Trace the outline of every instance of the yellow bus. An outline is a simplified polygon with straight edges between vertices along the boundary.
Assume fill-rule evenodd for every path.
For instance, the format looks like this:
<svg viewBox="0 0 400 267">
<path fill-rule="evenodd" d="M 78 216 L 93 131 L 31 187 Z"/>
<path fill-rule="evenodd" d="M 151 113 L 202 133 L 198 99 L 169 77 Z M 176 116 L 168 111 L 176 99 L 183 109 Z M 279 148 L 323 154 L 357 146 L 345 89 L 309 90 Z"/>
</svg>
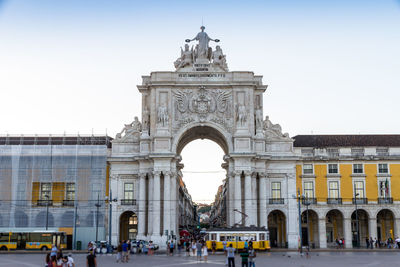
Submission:
<svg viewBox="0 0 400 267">
<path fill-rule="evenodd" d="M 247 241 L 248 245 L 252 240 L 253 248 L 257 250 L 270 250 L 269 234 L 268 230 L 263 227 L 243 227 L 239 228 L 216 228 L 208 230 L 205 237 L 208 250 L 212 250 L 212 245 L 214 241 L 216 245 L 216 250 L 224 250 L 224 242 L 228 247 L 231 243 L 234 248 L 239 249 L 243 249 L 245 246 L 245 242 Z"/>
<path fill-rule="evenodd" d="M 67 248 L 66 240 L 64 232 L 52 231 L 17 231 L 12 232 L 0 232 L 0 250 L 24 250 L 22 249 L 31 250 L 49 250 L 52 248 L 52 244 L 56 244 L 58 248 L 65 249 Z"/>
</svg>

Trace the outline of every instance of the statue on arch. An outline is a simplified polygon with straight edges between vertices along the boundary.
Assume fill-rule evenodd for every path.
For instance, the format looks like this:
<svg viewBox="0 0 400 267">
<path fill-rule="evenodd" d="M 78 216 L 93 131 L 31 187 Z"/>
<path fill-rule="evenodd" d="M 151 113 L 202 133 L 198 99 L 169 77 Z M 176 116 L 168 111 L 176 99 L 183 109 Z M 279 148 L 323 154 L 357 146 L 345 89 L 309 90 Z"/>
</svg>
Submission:
<svg viewBox="0 0 400 267">
<path fill-rule="evenodd" d="M 246 126 L 247 116 L 246 108 L 245 105 L 241 104 L 239 104 L 237 108 L 237 121 L 240 125 L 241 126 Z"/>
<path fill-rule="evenodd" d="M 183 50 L 181 46 L 181 55 L 174 63 L 176 70 L 177 70 L 186 66 L 191 66 L 194 60 L 194 55 L 193 46 L 190 51 L 189 49 L 189 45 L 187 44 L 185 44 L 185 49 Z"/>
<path fill-rule="evenodd" d="M 196 58 L 203 59 L 208 59 L 208 61 L 211 57 L 211 55 L 209 49 L 209 43 L 210 41 L 219 42 L 219 39 L 214 39 L 210 38 L 206 32 L 204 32 L 205 27 L 203 26 L 200 27 L 201 30 L 202 31 L 198 33 L 195 38 L 191 39 L 186 39 L 185 41 L 189 43 L 190 42 L 196 40 L 199 42 L 198 45 L 196 56 Z"/>
<path fill-rule="evenodd" d="M 164 128 L 167 124 L 169 119 L 167 107 L 165 106 L 159 106 L 157 112 L 157 119 L 158 123 L 162 125 Z"/>
<path fill-rule="evenodd" d="M 226 61 L 226 57 L 223 53 L 222 50 L 218 44 L 216 47 L 216 50 L 212 52 L 212 56 L 213 64 L 214 66 L 218 66 L 222 68 L 224 71 L 228 71 L 228 67 Z"/>
</svg>

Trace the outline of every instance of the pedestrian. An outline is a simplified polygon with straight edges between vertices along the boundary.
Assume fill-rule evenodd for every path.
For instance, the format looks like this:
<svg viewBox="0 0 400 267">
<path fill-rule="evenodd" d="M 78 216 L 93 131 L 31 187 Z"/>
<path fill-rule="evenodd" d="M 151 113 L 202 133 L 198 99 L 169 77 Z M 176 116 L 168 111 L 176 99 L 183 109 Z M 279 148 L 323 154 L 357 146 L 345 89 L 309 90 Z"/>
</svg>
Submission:
<svg viewBox="0 0 400 267">
<path fill-rule="evenodd" d="M 366 241 L 367 250 L 369 248 L 370 242 L 369 244 L 369 239 L 367 236 Z"/>
<path fill-rule="evenodd" d="M 228 262 L 228 267 L 235 267 L 235 257 L 234 259 L 235 248 L 233 248 L 232 244 L 229 244 L 229 246 L 226 250 Z"/>
<path fill-rule="evenodd" d="M 185 241 L 185 244 L 186 256 L 190 257 L 190 242 L 189 241 Z"/>
<path fill-rule="evenodd" d="M 255 267 L 255 264 L 256 252 L 251 244 L 249 251 L 249 267 Z"/>
<path fill-rule="evenodd" d="M 128 262 L 128 245 L 125 240 L 124 240 L 122 244 L 122 262 Z"/>
<path fill-rule="evenodd" d="M 55 255 L 51 256 L 50 257 L 50 261 L 48 263 L 48 267 L 57 267 L 57 260 Z"/>
<path fill-rule="evenodd" d="M 174 243 L 175 242 L 171 241 L 169 247 L 170 256 L 173 256 L 174 247 Z"/>
<path fill-rule="evenodd" d="M 178 246 L 178 255 L 180 256 L 182 248 L 182 244 L 181 239 L 178 243 L 177 248 Z"/>
<path fill-rule="evenodd" d="M 225 240 L 222 242 L 223 246 L 223 250 L 225 251 L 227 247 L 227 241 Z"/>
<path fill-rule="evenodd" d="M 212 244 L 212 253 L 214 256 L 216 249 L 216 243 L 213 239 Z"/>
<path fill-rule="evenodd" d="M 87 262 L 86 266 L 89 267 L 97 267 L 96 257 L 93 250 L 92 249 L 87 257 Z"/>
<path fill-rule="evenodd" d="M 131 252 L 131 247 L 132 249 L 130 240 L 127 240 L 127 257 L 126 255 L 127 259 L 127 263 L 129 260 L 130 254 Z"/>
<path fill-rule="evenodd" d="M 240 254 L 241 260 L 242 258 L 241 263 L 242 263 L 241 266 L 244 267 L 248 267 L 248 262 L 249 254 L 248 249 L 245 248 Z"/>
<path fill-rule="evenodd" d="M 119 245 L 117 247 L 117 258 L 116 262 L 118 263 L 118 262 L 122 261 L 122 242 L 119 242 Z"/>
<path fill-rule="evenodd" d="M 371 236 L 369 240 L 370 245 L 370 249 L 373 249 L 374 245 L 374 242 Z"/>
<path fill-rule="evenodd" d="M 193 258 L 196 254 L 196 244 L 193 240 L 192 243 L 192 247 L 191 245 L 192 249 L 192 252 Z"/>
<path fill-rule="evenodd" d="M 50 255 L 50 257 L 55 256 L 57 256 L 57 252 L 58 250 L 56 245 L 54 244 L 53 243 Z"/>
<path fill-rule="evenodd" d="M 72 255 L 70 252 L 67 257 L 68 257 L 68 267 L 75 267 L 74 258 L 73 260 Z"/>
<path fill-rule="evenodd" d="M 197 256 L 197 260 L 200 261 L 201 261 L 202 251 L 202 245 L 199 240 L 198 240 L 196 244 Z"/>
<path fill-rule="evenodd" d="M 45 266 L 48 267 L 50 260 L 50 253 L 47 253 L 46 255 L 45 262 Z"/>
<path fill-rule="evenodd" d="M 204 258 L 204 262 L 207 263 L 208 254 L 208 250 L 206 245 L 203 245 L 202 252 Z"/>
<path fill-rule="evenodd" d="M 249 247 L 247 240 L 245 240 L 244 245 L 244 249 L 248 250 L 248 245 Z"/>
<path fill-rule="evenodd" d="M 152 241 L 149 241 L 149 243 L 148 248 L 149 246 L 148 253 L 149 255 L 153 255 L 154 253 L 154 245 Z"/>
<path fill-rule="evenodd" d="M 251 238 L 251 240 L 249 242 L 249 247 L 252 248 L 253 246 L 253 238 Z"/>
<path fill-rule="evenodd" d="M 68 256 L 63 256 L 62 261 L 61 267 L 68 267 Z"/>
</svg>

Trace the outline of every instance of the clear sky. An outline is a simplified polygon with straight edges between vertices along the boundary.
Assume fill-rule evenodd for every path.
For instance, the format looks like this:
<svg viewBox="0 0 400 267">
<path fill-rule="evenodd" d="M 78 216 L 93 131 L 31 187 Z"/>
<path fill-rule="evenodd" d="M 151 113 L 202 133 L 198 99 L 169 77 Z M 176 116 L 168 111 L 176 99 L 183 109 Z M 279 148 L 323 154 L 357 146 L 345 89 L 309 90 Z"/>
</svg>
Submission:
<svg viewBox="0 0 400 267">
<path fill-rule="evenodd" d="M 292 136 L 299 134 L 357 133 L 400 133 L 400 1 L 388 0 L 359 0 L 315 1 L 310 0 L 242 1 L 115 1 L 0 1 L 0 134 L 77 134 L 103 134 L 107 131 L 112 137 L 141 112 L 141 100 L 136 85 L 141 83 L 141 76 L 157 70 L 173 70 L 173 62 L 178 56 L 185 39 L 195 37 L 203 20 L 210 37 L 220 39 L 230 70 L 250 70 L 264 77 L 264 83 L 269 85 L 264 97 L 264 115 L 268 114 L 273 123 L 278 123 Z M 198 171 L 196 163 L 202 162 L 205 140 L 188 145 L 182 153 L 186 171 Z M 191 184 L 191 180 L 200 181 L 193 173 L 185 173 L 185 180 L 194 199 L 202 199 L 206 196 L 196 196 L 197 192 L 209 191 L 209 198 L 213 198 L 217 188 L 201 190 Z M 209 144 L 214 147 L 204 153 L 217 156 L 219 172 L 223 154 L 216 144 Z M 219 173 L 207 176 L 220 182 L 225 174 Z M 207 165 L 208 171 L 215 171 L 214 166 Z M 190 160 L 187 155 L 199 155 Z"/>
</svg>

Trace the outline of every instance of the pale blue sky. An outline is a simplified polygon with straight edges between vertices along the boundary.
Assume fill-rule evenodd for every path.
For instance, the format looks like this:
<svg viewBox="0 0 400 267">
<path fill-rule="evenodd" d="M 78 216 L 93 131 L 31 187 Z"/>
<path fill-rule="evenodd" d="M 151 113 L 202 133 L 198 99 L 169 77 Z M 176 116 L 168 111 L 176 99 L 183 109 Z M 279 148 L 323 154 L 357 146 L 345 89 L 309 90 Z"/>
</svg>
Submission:
<svg viewBox="0 0 400 267">
<path fill-rule="evenodd" d="M 317 133 L 400 133 L 399 105 L 400 97 L 400 2 L 386 0 L 338 1 L 109 1 L 0 1 L 0 90 L 2 97 L 0 108 L 0 134 L 56 134 L 96 133 L 108 133 L 113 136 L 136 116 L 140 116 L 140 96 L 135 86 L 141 83 L 141 76 L 157 70 L 173 70 L 173 64 L 185 39 L 195 37 L 203 18 L 207 33 L 212 37 L 220 39 L 230 70 L 250 70 L 264 77 L 264 83 L 270 85 L 264 97 L 264 114 L 268 114 L 274 123 L 280 123 L 284 131 L 291 135 Z M 184 160 L 186 168 L 194 171 L 198 166 Z M 222 152 L 216 154 L 221 162 Z M 200 146 L 189 150 L 196 151 Z"/>
</svg>

